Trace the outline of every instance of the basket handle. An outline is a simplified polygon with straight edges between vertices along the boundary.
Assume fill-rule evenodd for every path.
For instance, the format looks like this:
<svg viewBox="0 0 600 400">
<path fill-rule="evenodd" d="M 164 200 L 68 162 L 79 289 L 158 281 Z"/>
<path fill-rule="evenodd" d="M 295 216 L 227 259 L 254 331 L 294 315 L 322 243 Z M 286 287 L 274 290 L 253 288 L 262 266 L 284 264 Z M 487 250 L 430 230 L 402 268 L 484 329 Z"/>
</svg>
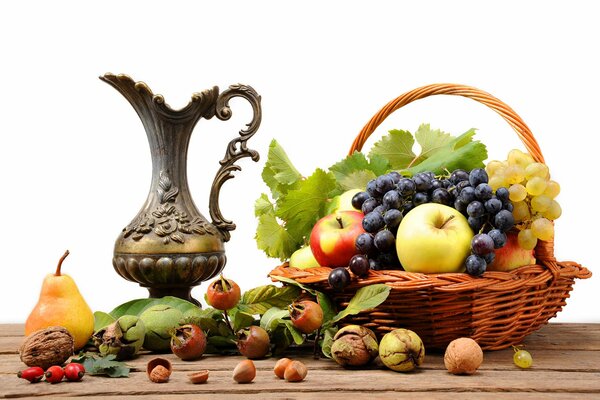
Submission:
<svg viewBox="0 0 600 400">
<path fill-rule="evenodd" d="M 464 85 L 445 83 L 438 83 L 425 86 L 414 89 L 398 97 L 387 104 L 377 113 L 372 118 L 363 128 L 353 142 L 349 152 L 349 156 L 356 151 L 360 151 L 368 138 L 383 121 L 391 114 L 398 109 L 414 101 L 435 95 L 451 95 L 467 97 L 487 106 L 499 114 L 513 129 L 517 134 L 535 161 L 544 163 L 544 158 L 539 146 L 530 129 L 516 112 L 502 101 L 488 93 L 476 88 Z"/>
</svg>

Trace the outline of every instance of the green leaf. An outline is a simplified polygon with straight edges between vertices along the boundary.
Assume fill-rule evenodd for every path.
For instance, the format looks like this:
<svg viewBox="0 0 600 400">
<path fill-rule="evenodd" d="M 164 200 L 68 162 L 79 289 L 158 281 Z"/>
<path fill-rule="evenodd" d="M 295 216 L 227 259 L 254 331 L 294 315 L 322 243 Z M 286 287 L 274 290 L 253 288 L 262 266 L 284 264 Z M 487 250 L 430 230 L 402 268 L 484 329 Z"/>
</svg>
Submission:
<svg viewBox="0 0 600 400">
<path fill-rule="evenodd" d="M 322 352 L 327 358 L 331 358 L 331 349 L 333 342 L 333 338 L 337 332 L 338 328 L 334 326 L 335 327 L 330 327 L 324 330 L 323 335 L 323 339 L 320 340 L 320 344 Z"/>
<path fill-rule="evenodd" d="M 270 257 L 279 259 L 283 261 L 289 258 L 291 255 L 300 245 L 299 241 L 295 240 L 277 220 L 275 216 L 271 214 L 264 214 L 259 216 L 255 238 L 258 248 L 262 250 Z"/>
<path fill-rule="evenodd" d="M 71 360 L 71 362 L 79 363 L 83 365 L 87 374 L 92 375 L 105 375 L 113 378 L 120 377 L 128 377 L 131 367 L 124 363 L 119 361 L 115 361 L 116 355 L 110 354 L 104 357 L 96 356 L 89 353 L 80 354 Z"/>
<path fill-rule="evenodd" d="M 278 143 L 274 138 L 270 144 L 266 163 L 262 173 L 263 180 L 271 190 L 275 199 L 288 191 L 289 187 L 293 185 L 303 177 L 293 165 L 283 148 Z"/>
<path fill-rule="evenodd" d="M 232 324 L 233 331 L 236 332 L 242 328 L 246 328 L 253 324 L 254 320 L 254 316 L 240 310 L 237 306 L 232 309 L 227 311 L 230 319 L 230 323 Z"/>
<path fill-rule="evenodd" d="M 271 342 L 274 346 L 273 354 L 278 355 L 282 354 L 291 344 L 293 341 L 292 335 L 284 324 L 278 324 L 272 333 L 271 338 Z"/>
<path fill-rule="evenodd" d="M 333 303 L 327 295 L 321 292 L 316 292 L 317 301 L 323 311 L 323 319 L 322 326 L 327 327 L 331 322 L 336 314 L 335 307 Z"/>
<path fill-rule="evenodd" d="M 391 289 L 390 286 L 383 284 L 374 284 L 372 285 L 366 286 L 359 289 L 350 301 L 347 307 L 335 316 L 332 321 L 337 322 L 349 315 L 354 315 L 366 310 L 374 308 L 384 302 L 387 298 Z"/>
<path fill-rule="evenodd" d="M 274 206 L 271 202 L 266 194 L 262 193 L 260 197 L 255 201 L 255 216 L 258 217 L 264 214 L 275 215 Z"/>
<path fill-rule="evenodd" d="M 287 232 L 293 237 L 296 242 L 302 242 L 305 237 L 309 237 L 313 226 L 319 218 L 323 216 L 323 212 L 325 208 L 327 200 L 335 195 L 336 183 L 335 179 L 332 174 L 326 172 L 321 169 L 317 169 L 311 176 L 299 183 L 297 189 L 290 190 L 285 197 L 280 197 L 277 201 L 276 215 L 284 221 Z"/>
<path fill-rule="evenodd" d="M 348 156 L 344 159 L 329 168 L 334 175 L 338 183 L 344 191 L 357 188 L 364 190 L 368 181 L 375 178 L 379 175 L 384 174 L 388 169 L 390 165 L 386 159 L 377 155 L 374 160 L 369 161 L 363 153 L 356 151 L 353 154 Z"/>
<path fill-rule="evenodd" d="M 457 137 L 454 137 L 442 147 L 438 148 L 426 159 L 420 163 L 408 168 L 407 172 L 413 175 L 419 172 L 428 171 L 432 171 L 437 174 L 443 174 L 447 171 L 452 171 L 460 168 L 468 171 L 477 168 L 485 167 L 483 161 L 487 159 L 487 150 L 485 145 L 479 141 L 472 141 L 476 130 L 472 129 Z"/>
<path fill-rule="evenodd" d="M 260 327 L 266 330 L 266 331 L 273 332 L 279 324 L 280 320 L 290 315 L 288 309 L 284 309 L 277 307 L 272 307 L 263 314 L 260 321 Z"/>
<path fill-rule="evenodd" d="M 419 155 L 411 164 L 417 164 L 429 157 L 437 150 L 444 147 L 454 139 L 451 135 L 440 130 L 432 130 L 429 124 L 421 124 L 415 133 L 415 138 L 421 147 L 421 151 Z"/>
<path fill-rule="evenodd" d="M 309 287 L 294 280 L 293 279 L 281 276 L 273 276 L 272 278 L 277 280 L 300 288 L 306 291 L 314 296 L 316 296 L 318 292 L 316 290 Z"/>
<path fill-rule="evenodd" d="M 376 178 L 377 176 L 374 172 L 367 170 L 363 170 L 361 171 L 353 171 L 346 175 L 339 178 L 338 183 L 343 190 L 348 190 L 357 188 L 363 190 L 367 185 L 369 181 Z"/>
<path fill-rule="evenodd" d="M 184 318 L 196 316 L 201 317 L 201 309 L 195 304 L 179 298 L 171 296 L 166 296 L 161 298 L 153 298 L 135 299 L 120 305 L 113 309 L 109 314 L 116 319 L 124 315 L 133 315 L 138 316 L 148 308 L 157 305 L 167 305 L 180 310 L 183 314 Z"/>
<path fill-rule="evenodd" d="M 283 322 L 290 333 L 293 339 L 295 344 L 300 345 L 304 343 L 305 339 L 304 335 L 296 328 L 294 327 L 292 322 L 289 320 L 279 320 Z"/>
<path fill-rule="evenodd" d="M 109 314 L 101 311 L 97 311 L 95 312 L 94 313 L 94 332 L 96 332 L 101 329 L 111 324 L 116 321 L 116 318 L 115 318 Z"/>
<path fill-rule="evenodd" d="M 416 156 L 412 149 L 414 144 L 414 138 L 410 132 L 401 130 L 391 130 L 388 135 L 385 136 L 374 144 L 369 154 L 369 158 L 380 156 L 384 158 L 389 162 L 392 169 L 397 170 L 407 168 Z"/>
<path fill-rule="evenodd" d="M 276 307 L 283 308 L 290 304 L 293 300 L 299 296 L 300 292 L 299 288 L 292 286 L 277 287 L 273 285 L 268 285 L 255 288 L 245 292 L 242 297 L 237 307 L 241 311 L 252 315 L 263 314 L 272 307 Z"/>
</svg>

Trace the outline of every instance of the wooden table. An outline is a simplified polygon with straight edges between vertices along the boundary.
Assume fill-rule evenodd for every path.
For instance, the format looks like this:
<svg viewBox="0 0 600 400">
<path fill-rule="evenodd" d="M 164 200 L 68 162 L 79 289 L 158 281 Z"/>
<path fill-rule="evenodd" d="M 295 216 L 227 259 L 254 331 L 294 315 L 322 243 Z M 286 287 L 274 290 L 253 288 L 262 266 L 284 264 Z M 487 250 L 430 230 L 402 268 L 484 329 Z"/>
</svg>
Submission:
<svg viewBox="0 0 600 400">
<path fill-rule="evenodd" d="M 236 384 L 231 377 L 234 366 L 244 358 L 237 356 L 207 356 L 198 361 L 184 363 L 171 354 L 163 356 L 172 361 L 174 370 L 169 383 L 156 384 L 149 381 L 145 372 L 145 365 L 154 355 L 146 354 L 128 362 L 133 368 L 129 378 L 109 378 L 86 375 L 82 382 L 53 384 L 43 382 L 32 384 L 16 377 L 16 372 L 24 368 L 17 353 L 23 331 L 23 325 L 0 325 L 0 398 L 10 398 L 50 396 L 107 398 L 116 396 L 145 397 L 156 399 L 183 399 L 203 397 L 225 397 L 232 400 L 251 397 L 264 399 L 303 398 L 347 399 L 356 397 L 375 398 L 448 399 L 449 394 L 459 394 L 449 398 L 471 399 L 569 399 L 600 398 L 600 324 L 550 324 L 527 338 L 523 346 L 533 354 L 534 366 L 528 370 L 519 370 L 512 362 L 513 349 L 484 353 L 484 364 L 474 376 L 454 376 L 445 371 L 442 354 L 427 354 L 424 365 L 414 373 L 398 373 L 388 370 L 345 370 L 329 359 L 314 360 L 311 354 L 294 354 L 293 358 L 306 362 L 309 372 L 305 382 L 289 383 L 275 377 L 272 371 L 275 362 L 274 358 L 256 361 L 257 377 L 252 384 Z M 188 381 L 186 373 L 208 368 L 211 374 L 207 383 L 195 385 Z"/>
</svg>

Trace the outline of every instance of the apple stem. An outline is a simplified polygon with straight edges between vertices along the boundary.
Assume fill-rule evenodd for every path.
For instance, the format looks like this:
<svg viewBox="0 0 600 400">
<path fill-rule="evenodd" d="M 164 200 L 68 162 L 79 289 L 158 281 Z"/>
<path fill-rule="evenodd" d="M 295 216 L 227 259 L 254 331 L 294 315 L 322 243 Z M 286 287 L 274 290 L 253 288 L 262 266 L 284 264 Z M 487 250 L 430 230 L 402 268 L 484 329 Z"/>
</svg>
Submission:
<svg viewBox="0 0 600 400">
<path fill-rule="evenodd" d="M 64 254 L 60 259 L 57 266 L 55 273 L 55 276 L 60 276 L 61 274 L 61 268 L 62 264 L 66 257 L 70 254 L 69 250 L 66 250 Z"/>
<path fill-rule="evenodd" d="M 440 227 L 440 229 L 443 229 L 447 223 L 451 221 L 453 218 L 454 220 L 454 215 L 450 215 L 448 219 L 446 219 Z"/>
<path fill-rule="evenodd" d="M 340 227 L 340 229 L 344 229 L 344 224 L 343 226 L 342 218 L 338 216 L 337 215 L 336 219 Z"/>
</svg>

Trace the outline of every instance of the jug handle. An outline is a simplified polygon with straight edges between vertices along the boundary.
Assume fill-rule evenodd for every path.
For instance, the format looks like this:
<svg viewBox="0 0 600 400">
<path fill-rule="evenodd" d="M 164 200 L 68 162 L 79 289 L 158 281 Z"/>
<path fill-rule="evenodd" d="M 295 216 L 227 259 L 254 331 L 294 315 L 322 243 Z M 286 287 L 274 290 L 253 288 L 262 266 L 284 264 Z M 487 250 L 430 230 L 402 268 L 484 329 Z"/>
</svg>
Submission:
<svg viewBox="0 0 600 400">
<path fill-rule="evenodd" d="M 241 84 L 232 85 L 220 94 L 216 101 L 216 109 L 215 114 L 218 119 L 225 121 L 231 118 L 232 112 L 228 102 L 235 97 L 240 97 L 245 99 L 252 105 L 253 115 L 251 122 L 246 125 L 246 129 L 239 130 L 239 136 L 229 142 L 226 152 L 225 157 L 219 162 L 221 166 L 217 172 L 212 184 L 209 199 L 209 212 L 212 219 L 212 223 L 221 233 L 225 242 L 229 241 L 230 237 L 230 231 L 234 230 L 236 226 L 233 222 L 224 218 L 221 212 L 219 204 L 219 196 L 221 187 L 224 182 L 234 177 L 233 172 L 242 170 L 235 162 L 245 157 L 249 157 L 256 162 L 260 159 L 257 151 L 247 147 L 247 142 L 255 133 L 258 129 L 260 125 L 262 117 L 261 104 L 260 105 L 261 97 L 251 86 Z"/>
</svg>

